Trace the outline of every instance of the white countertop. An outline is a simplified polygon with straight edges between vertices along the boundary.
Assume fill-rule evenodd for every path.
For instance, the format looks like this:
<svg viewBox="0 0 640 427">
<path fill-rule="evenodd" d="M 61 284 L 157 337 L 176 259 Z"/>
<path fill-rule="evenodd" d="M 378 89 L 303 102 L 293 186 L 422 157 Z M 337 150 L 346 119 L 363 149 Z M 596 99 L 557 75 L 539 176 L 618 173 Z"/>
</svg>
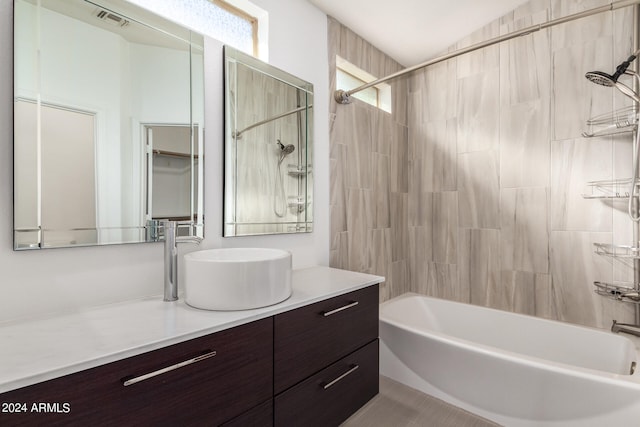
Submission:
<svg viewBox="0 0 640 427">
<path fill-rule="evenodd" d="M 98 366 L 267 317 L 385 281 L 383 277 L 323 267 L 313 267 L 293 271 L 292 279 L 293 293 L 289 299 L 276 305 L 253 310 L 221 312 L 201 310 L 190 307 L 181 300 L 174 302 L 164 302 L 161 296 L 131 301 L 30 320 L 0 323 L 0 341 L 2 345 L 0 352 L 0 393 Z"/>
</svg>

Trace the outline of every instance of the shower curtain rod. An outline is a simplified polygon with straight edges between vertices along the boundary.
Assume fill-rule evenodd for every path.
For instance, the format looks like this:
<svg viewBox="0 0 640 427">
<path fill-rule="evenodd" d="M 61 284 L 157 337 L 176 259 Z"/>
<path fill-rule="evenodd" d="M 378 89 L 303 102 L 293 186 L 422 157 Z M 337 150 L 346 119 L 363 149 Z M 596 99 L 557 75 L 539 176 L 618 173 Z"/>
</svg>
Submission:
<svg viewBox="0 0 640 427">
<path fill-rule="evenodd" d="M 249 130 L 262 125 L 289 115 L 312 108 L 312 104 L 302 106 L 294 109 L 263 120 L 255 123 L 239 131 L 233 133 L 233 139 L 241 139 L 243 133 Z"/>
<path fill-rule="evenodd" d="M 426 61 L 397 72 L 347 91 L 343 90 L 336 90 L 334 93 L 334 100 L 340 104 L 347 104 L 351 102 L 351 95 L 379 84 L 395 78 L 400 77 L 417 70 L 467 53 L 505 41 L 530 34 L 550 27 L 605 12 L 611 11 L 630 6 L 640 4 L 640 0 L 622 0 L 611 2 L 607 5 L 594 8 L 543 23 L 534 25 L 469 46 Z"/>
</svg>

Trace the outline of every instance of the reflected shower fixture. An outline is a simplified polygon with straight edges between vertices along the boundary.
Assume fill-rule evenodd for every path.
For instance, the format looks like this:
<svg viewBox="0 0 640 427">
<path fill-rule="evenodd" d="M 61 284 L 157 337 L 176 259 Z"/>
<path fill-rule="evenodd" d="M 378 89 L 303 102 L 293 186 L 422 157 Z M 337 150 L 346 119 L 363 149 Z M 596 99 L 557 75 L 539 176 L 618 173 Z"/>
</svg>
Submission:
<svg viewBox="0 0 640 427">
<path fill-rule="evenodd" d="M 281 151 L 280 156 L 281 154 L 281 161 L 288 155 L 292 153 L 295 149 L 295 147 L 293 144 L 283 145 L 279 139 L 278 138 L 277 143 Z"/>
<path fill-rule="evenodd" d="M 313 107 L 312 103 L 307 105 L 299 106 L 292 110 L 288 111 L 260 121 L 248 126 L 241 130 L 232 132 L 232 137 L 237 140 L 241 139 L 243 133 L 247 131 L 263 125 L 273 121 L 290 115 L 296 113 L 300 112 L 305 111 Z"/>
<path fill-rule="evenodd" d="M 280 150 L 279 155 L 279 159 L 277 164 L 275 182 L 274 207 L 274 213 L 279 217 L 284 217 L 286 210 L 286 197 L 284 188 L 283 177 L 281 171 L 281 165 L 286 156 L 294 152 L 296 147 L 292 144 L 283 145 L 279 138 L 277 144 Z M 279 198 L 282 203 L 277 203 Z"/>
<path fill-rule="evenodd" d="M 278 145 L 284 154 L 285 156 L 291 154 L 296 149 L 295 145 L 291 144 L 284 145 L 279 139 L 278 141 Z"/>
</svg>

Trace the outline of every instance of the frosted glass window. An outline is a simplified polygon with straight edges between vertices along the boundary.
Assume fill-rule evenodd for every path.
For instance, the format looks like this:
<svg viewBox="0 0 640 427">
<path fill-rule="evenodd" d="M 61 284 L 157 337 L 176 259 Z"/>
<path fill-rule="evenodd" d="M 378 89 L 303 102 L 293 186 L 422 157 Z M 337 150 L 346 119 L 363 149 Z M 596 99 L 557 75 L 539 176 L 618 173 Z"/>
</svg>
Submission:
<svg viewBox="0 0 640 427">
<path fill-rule="evenodd" d="M 336 88 L 347 91 L 358 87 L 377 79 L 376 77 L 359 68 L 338 56 L 336 58 Z M 352 96 L 362 101 L 379 108 L 387 112 L 391 113 L 391 86 L 385 83 L 381 83 L 353 94 Z"/>
<path fill-rule="evenodd" d="M 231 46 L 248 54 L 256 56 L 256 47 L 254 41 L 255 19 L 240 11 L 236 12 L 223 4 L 218 4 L 214 2 L 211 9 L 212 13 L 211 19 L 221 27 L 222 31 L 221 41 Z"/>
<path fill-rule="evenodd" d="M 183 24 L 201 33 L 216 39 L 235 48 L 251 55 L 258 56 L 258 41 L 262 47 L 265 43 L 266 34 L 262 32 L 258 38 L 258 25 L 266 27 L 267 13 L 246 0 L 224 2 L 217 0 L 129 0 L 132 2 L 147 8 L 172 20 Z M 246 4 L 251 9 L 242 7 Z M 260 58 L 265 59 L 261 53 Z"/>
<path fill-rule="evenodd" d="M 344 90 L 350 90 L 365 84 L 366 82 L 338 68 L 336 78 L 337 88 Z M 378 96 L 376 87 L 371 87 L 356 93 L 352 96 L 374 106 L 378 106 L 377 100 Z"/>
</svg>

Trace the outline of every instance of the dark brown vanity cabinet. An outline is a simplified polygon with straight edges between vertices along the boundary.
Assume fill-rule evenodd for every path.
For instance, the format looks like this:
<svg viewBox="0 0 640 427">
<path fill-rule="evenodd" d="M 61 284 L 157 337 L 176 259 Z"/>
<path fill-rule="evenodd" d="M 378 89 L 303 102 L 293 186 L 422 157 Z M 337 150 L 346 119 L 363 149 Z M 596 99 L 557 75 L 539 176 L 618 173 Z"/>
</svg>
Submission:
<svg viewBox="0 0 640 427">
<path fill-rule="evenodd" d="M 283 426 L 334 426 L 343 421 L 378 392 L 378 285 L 366 288 L 264 319 L 104 365 L 5 393 L 0 395 L 0 404 L 26 405 L 17 411 L 0 413 L 0 426 L 196 426 L 254 427 Z"/>
<path fill-rule="evenodd" d="M 275 426 L 292 427 L 296 426 L 305 427 L 317 427 L 337 426 L 349 417 L 378 393 L 379 384 L 378 365 L 378 341 L 377 339 L 336 362 L 275 397 L 274 402 Z"/>
<path fill-rule="evenodd" d="M 0 426 L 51 426 L 55 425 L 100 426 L 166 426 L 219 425 L 260 404 L 271 400 L 273 379 L 273 318 L 268 318 L 244 325 L 59 378 L 23 388 L 0 395 L 2 403 L 26 403 L 26 412 L 0 413 Z M 33 405 L 50 404 L 40 412 L 32 411 Z"/>
<path fill-rule="evenodd" d="M 274 425 L 279 426 L 330 426 L 339 424 L 378 393 L 378 286 L 376 285 L 274 316 Z"/>
</svg>

